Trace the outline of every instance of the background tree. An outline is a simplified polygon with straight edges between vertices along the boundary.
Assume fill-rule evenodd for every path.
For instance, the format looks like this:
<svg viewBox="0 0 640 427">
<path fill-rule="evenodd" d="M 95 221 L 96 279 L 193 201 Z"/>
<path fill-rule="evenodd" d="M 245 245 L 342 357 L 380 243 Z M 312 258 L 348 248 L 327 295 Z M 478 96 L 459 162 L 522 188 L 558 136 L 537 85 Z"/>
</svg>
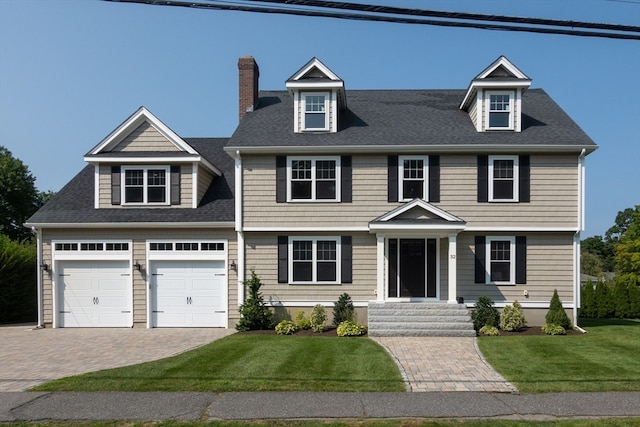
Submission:
<svg viewBox="0 0 640 427">
<path fill-rule="evenodd" d="M 7 148 L 0 146 L 0 234 L 6 235 L 13 240 L 21 240 L 32 237 L 31 231 L 23 226 L 24 222 L 54 194 L 50 192 L 40 193 L 35 186 L 35 180 L 24 163 L 13 156 Z"/>
<path fill-rule="evenodd" d="M 602 236 L 598 235 L 581 240 L 581 254 L 582 258 L 581 273 L 599 277 L 599 273 L 614 271 L 615 265 L 615 250 L 614 246 L 610 240 L 605 240 Z"/>
<path fill-rule="evenodd" d="M 629 217 L 625 216 L 625 223 L 627 226 L 620 236 L 618 242 L 615 246 L 616 250 L 616 272 L 622 276 L 630 276 L 629 279 L 634 278 L 637 280 L 640 276 L 640 204 L 634 209 L 636 210 L 629 213 Z M 623 212 L 630 211 L 628 209 Z"/>
</svg>

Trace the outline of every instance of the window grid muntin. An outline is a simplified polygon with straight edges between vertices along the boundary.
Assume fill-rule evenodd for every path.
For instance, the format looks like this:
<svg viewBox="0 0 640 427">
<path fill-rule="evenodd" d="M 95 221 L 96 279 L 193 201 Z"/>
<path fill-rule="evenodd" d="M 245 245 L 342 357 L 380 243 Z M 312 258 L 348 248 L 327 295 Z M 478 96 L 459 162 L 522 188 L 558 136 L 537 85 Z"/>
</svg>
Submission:
<svg viewBox="0 0 640 427">
<path fill-rule="evenodd" d="M 340 162 L 338 157 L 326 158 L 328 157 L 313 158 L 297 157 L 288 159 L 288 201 L 339 201 Z"/>
<path fill-rule="evenodd" d="M 515 284 L 515 237 L 511 236 L 487 237 L 486 246 L 487 284 L 504 284 Z"/>
<path fill-rule="evenodd" d="M 424 200 L 428 200 L 428 156 L 399 156 L 398 174 L 400 201 L 407 201 L 419 198 Z"/>
<path fill-rule="evenodd" d="M 168 204 L 169 178 L 169 171 L 168 167 L 157 167 L 159 166 L 145 167 L 134 166 L 123 169 L 123 204 L 144 204 L 161 205 Z"/>
<path fill-rule="evenodd" d="M 335 237 L 323 237 L 317 238 L 298 237 L 289 239 L 290 261 L 289 265 L 290 271 L 291 282 L 295 284 L 338 283 L 339 267 L 339 240 Z"/>
<path fill-rule="evenodd" d="M 498 130 L 510 130 L 514 128 L 513 112 L 514 112 L 513 104 L 515 101 L 515 97 L 513 92 L 489 92 L 486 97 L 486 125 L 489 130 L 495 129 Z"/>
<path fill-rule="evenodd" d="M 518 156 L 489 156 L 489 202 L 519 202 L 519 161 Z"/>
<path fill-rule="evenodd" d="M 327 104 L 329 97 L 329 93 L 312 93 L 302 95 L 304 102 L 304 119 L 303 130 L 328 130 L 328 111 Z"/>
</svg>

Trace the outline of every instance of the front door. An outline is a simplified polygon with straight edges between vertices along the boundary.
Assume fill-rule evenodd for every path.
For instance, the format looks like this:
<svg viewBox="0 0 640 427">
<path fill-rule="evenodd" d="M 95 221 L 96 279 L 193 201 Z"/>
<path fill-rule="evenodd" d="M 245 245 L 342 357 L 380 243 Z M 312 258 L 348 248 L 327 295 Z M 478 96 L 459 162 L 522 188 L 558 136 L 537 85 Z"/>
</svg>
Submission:
<svg viewBox="0 0 640 427">
<path fill-rule="evenodd" d="M 392 298 L 437 298 L 437 248 L 436 239 L 389 239 L 389 259 L 388 296 Z"/>
</svg>

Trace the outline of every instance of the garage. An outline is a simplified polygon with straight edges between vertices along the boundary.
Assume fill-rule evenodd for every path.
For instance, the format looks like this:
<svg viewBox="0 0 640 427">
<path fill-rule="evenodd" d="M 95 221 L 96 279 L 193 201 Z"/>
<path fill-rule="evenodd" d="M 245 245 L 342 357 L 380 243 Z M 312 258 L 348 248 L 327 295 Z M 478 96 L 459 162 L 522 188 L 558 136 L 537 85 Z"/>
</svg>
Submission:
<svg viewBox="0 0 640 427">
<path fill-rule="evenodd" d="M 57 306 L 59 327 L 132 327 L 132 309 L 131 270 L 127 261 L 58 261 L 57 277 L 58 302 Z"/>
<path fill-rule="evenodd" d="M 210 261 L 161 260 L 152 262 L 150 269 L 151 301 L 151 327 L 226 327 L 227 317 L 226 284 L 226 277 L 225 260 Z"/>
</svg>

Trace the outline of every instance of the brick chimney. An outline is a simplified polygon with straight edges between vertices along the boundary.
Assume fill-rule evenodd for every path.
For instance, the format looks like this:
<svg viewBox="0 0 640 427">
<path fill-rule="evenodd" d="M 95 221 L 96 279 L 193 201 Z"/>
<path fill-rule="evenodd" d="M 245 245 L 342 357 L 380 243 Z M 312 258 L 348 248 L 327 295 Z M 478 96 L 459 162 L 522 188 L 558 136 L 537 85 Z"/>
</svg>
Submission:
<svg viewBox="0 0 640 427">
<path fill-rule="evenodd" d="M 238 62 L 239 76 L 239 120 L 242 120 L 246 113 L 254 110 L 258 102 L 258 90 L 259 68 L 256 62 L 252 56 L 245 56 L 240 58 Z"/>
</svg>

